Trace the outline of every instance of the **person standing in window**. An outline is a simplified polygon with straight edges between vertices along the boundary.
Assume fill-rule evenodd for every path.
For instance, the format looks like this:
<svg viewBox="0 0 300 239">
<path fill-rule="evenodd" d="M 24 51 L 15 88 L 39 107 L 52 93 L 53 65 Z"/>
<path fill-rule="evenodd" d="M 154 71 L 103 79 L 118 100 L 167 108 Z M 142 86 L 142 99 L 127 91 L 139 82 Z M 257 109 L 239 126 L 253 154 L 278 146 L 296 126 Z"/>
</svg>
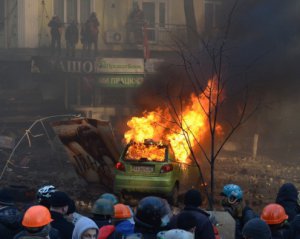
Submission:
<svg viewBox="0 0 300 239">
<path fill-rule="evenodd" d="M 67 57 L 72 56 L 70 57 L 75 57 L 75 52 L 76 44 L 78 43 L 79 33 L 75 20 L 72 20 L 68 27 L 67 27 L 65 32 L 66 46 L 66 51 L 67 49 L 66 55 Z"/>
<path fill-rule="evenodd" d="M 94 55 L 96 56 L 98 53 L 98 37 L 99 29 L 100 24 L 95 12 L 92 12 L 88 19 L 87 20 L 84 27 L 85 29 L 88 51 L 88 55 L 90 55 L 91 51 L 92 45 L 94 45 Z"/>
<path fill-rule="evenodd" d="M 48 26 L 50 27 L 51 39 L 51 46 L 52 54 L 58 53 L 59 56 L 61 52 L 61 32 L 62 24 L 58 16 L 54 15 L 50 21 L 49 20 Z"/>
<path fill-rule="evenodd" d="M 129 40 L 128 38 L 127 40 L 131 41 L 130 37 L 130 33 L 132 32 L 134 36 L 134 39 L 135 43 L 139 43 L 138 44 L 143 42 L 143 29 L 145 21 L 144 17 L 144 13 L 140 8 L 138 4 L 134 4 L 133 10 L 129 16 L 127 24 L 127 32 Z"/>
</svg>

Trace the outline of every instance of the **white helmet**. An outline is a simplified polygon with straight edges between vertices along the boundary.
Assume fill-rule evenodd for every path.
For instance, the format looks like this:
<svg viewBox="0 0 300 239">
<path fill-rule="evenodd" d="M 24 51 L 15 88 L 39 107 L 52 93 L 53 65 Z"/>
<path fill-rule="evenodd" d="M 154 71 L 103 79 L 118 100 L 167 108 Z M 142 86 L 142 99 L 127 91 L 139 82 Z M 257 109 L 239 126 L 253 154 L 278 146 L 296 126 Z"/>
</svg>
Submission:
<svg viewBox="0 0 300 239">
<path fill-rule="evenodd" d="M 41 200 L 47 198 L 48 200 L 51 196 L 56 190 L 55 186 L 51 185 L 46 185 L 44 186 L 39 189 L 38 188 L 37 195 L 37 199 L 40 203 Z"/>
<path fill-rule="evenodd" d="M 157 239 L 194 239 L 194 234 L 188 231 L 187 231 L 180 229 L 171 229 L 173 230 L 166 231 L 162 231 L 157 234 Z"/>
</svg>

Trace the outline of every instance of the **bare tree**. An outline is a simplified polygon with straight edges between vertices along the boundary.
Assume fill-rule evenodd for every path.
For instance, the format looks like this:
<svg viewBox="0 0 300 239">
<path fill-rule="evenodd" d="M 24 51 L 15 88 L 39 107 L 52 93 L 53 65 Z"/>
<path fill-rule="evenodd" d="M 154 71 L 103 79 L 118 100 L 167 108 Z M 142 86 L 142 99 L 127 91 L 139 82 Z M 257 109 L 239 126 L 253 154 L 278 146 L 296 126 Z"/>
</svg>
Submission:
<svg viewBox="0 0 300 239">
<path fill-rule="evenodd" d="M 171 113 L 173 122 L 176 127 L 180 129 L 178 133 L 184 135 L 191 157 L 196 163 L 198 167 L 203 185 L 207 183 L 204 177 L 202 165 L 198 159 L 201 157 L 205 158 L 210 168 L 210 193 L 206 187 L 204 187 L 208 199 L 210 207 L 213 208 L 215 188 L 215 166 L 219 155 L 223 147 L 233 134 L 256 110 L 258 106 L 249 107 L 248 87 L 246 85 L 243 89 L 239 89 L 235 96 L 238 94 L 242 96 L 240 100 L 240 107 L 235 118 L 226 119 L 225 109 L 230 101 L 228 96 L 225 93 L 225 89 L 231 79 L 227 71 L 229 66 L 225 63 L 228 59 L 226 45 L 228 40 L 233 14 L 237 6 L 238 0 L 235 1 L 229 13 L 224 29 L 223 36 L 215 38 L 206 39 L 197 33 L 196 29 L 189 29 L 188 32 L 193 31 L 196 36 L 198 48 L 190 47 L 196 44 L 187 44 L 179 39 L 175 39 L 178 54 L 182 62 L 181 66 L 183 67 L 192 89 L 193 93 L 197 96 L 199 104 L 206 118 L 208 126 L 208 142 L 204 142 L 198 135 L 195 135 L 189 124 L 184 117 L 182 109 L 183 99 L 181 91 L 174 97 L 171 95 L 169 90 L 167 94 L 167 104 Z M 223 133 L 219 135 L 220 123 L 222 120 Z M 196 142 L 197 147 L 192 146 L 192 141 Z M 205 106 L 204 102 L 208 103 Z M 230 106 L 235 108 L 235 105 Z"/>
</svg>

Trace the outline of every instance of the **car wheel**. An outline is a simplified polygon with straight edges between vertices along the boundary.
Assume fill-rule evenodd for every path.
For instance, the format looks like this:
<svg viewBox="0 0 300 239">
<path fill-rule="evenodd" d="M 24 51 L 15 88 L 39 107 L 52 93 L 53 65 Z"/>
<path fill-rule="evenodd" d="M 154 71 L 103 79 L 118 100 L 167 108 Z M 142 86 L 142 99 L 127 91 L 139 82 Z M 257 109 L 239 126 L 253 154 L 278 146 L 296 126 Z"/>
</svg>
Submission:
<svg viewBox="0 0 300 239">
<path fill-rule="evenodd" d="M 169 203 L 174 206 L 177 206 L 178 204 L 178 200 L 179 190 L 177 185 L 175 185 L 173 189 L 169 199 Z"/>
</svg>

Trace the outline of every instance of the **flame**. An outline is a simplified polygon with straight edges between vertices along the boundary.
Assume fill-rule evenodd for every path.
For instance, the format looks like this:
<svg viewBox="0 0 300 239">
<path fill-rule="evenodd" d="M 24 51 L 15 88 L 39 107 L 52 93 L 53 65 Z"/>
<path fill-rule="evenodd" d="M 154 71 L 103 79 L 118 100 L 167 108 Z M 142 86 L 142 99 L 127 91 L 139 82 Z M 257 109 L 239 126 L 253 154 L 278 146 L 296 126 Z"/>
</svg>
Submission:
<svg viewBox="0 0 300 239">
<path fill-rule="evenodd" d="M 158 144 L 149 144 L 139 143 L 133 142 L 128 148 L 125 158 L 128 160 L 139 160 L 144 158 L 148 160 L 149 161 L 164 161 L 165 159 L 165 147 L 160 147 L 160 145 Z"/>
<path fill-rule="evenodd" d="M 204 138 L 209 129 L 208 112 L 213 112 L 212 109 L 216 106 L 218 97 L 221 94 L 218 94 L 216 84 L 216 78 L 209 81 L 205 91 L 199 95 L 192 94 L 187 102 L 182 102 L 184 107 L 181 113 L 177 114 L 177 117 L 171 114 L 168 109 L 157 108 L 153 111 L 150 112 L 144 111 L 142 117 L 133 117 L 126 123 L 130 129 L 125 133 L 124 137 L 127 143 L 131 141 L 142 144 L 147 139 L 152 139 L 156 141 L 160 141 L 169 142 L 174 152 L 176 159 L 182 162 L 187 162 L 190 154 L 190 149 L 194 149 L 198 143 L 203 143 Z M 132 156 L 139 158 L 141 154 L 145 154 L 146 149 L 139 145 L 134 153 L 130 152 Z M 222 127 L 217 124 L 216 129 L 217 133 L 222 132 Z M 147 154 L 150 160 L 158 156 L 151 156 L 151 154 Z"/>
</svg>

